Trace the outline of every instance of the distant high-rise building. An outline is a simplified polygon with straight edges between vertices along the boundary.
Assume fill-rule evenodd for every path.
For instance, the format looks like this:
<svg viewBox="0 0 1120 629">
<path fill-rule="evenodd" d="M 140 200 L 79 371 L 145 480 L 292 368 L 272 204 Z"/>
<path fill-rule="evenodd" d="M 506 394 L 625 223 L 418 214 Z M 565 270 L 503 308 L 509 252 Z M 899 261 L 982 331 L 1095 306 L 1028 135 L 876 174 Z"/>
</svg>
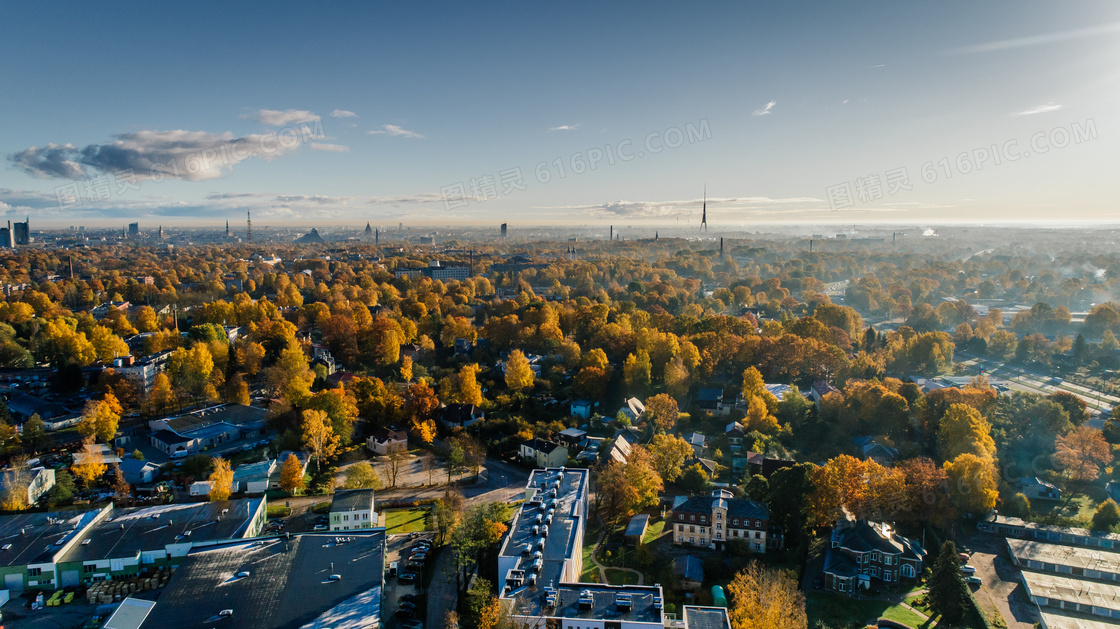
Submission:
<svg viewBox="0 0 1120 629">
<path fill-rule="evenodd" d="M 11 236 L 14 240 L 14 246 L 25 246 L 30 244 L 29 225 L 29 217 L 27 217 L 26 221 L 22 223 L 14 223 L 12 227 L 14 231 L 11 232 Z"/>
<path fill-rule="evenodd" d="M 247 242 L 251 243 L 252 241 L 251 211 L 247 211 Z"/>
<path fill-rule="evenodd" d="M 506 223 L 502 223 L 500 229 L 502 238 L 506 238 L 507 236 L 507 225 Z"/>
<path fill-rule="evenodd" d="M 11 222 L 8 220 L 8 227 L 0 228 L 0 247 L 7 248 L 12 248 Z"/>
<path fill-rule="evenodd" d="M 230 231 L 228 219 L 226 220 L 225 229 L 225 236 L 227 240 L 230 239 Z"/>
<path fill-rule="evenodd" d="M 373 231 L 369 222 L 368 221 L 364 231 L 364 235 L 367 240 L 373 235 Z"/>
<path fill-rule="evenodd" d="M 160 225 L 158 229 L 158 238 L 159 240 L 163 240 L 164 236 L 163 237 L 162 225 Z"/>
<path fill-rule="evenodd" d="M 138 238 L 140 234 L 139 229 L 138 223 L 134 222 L 129 224 L 128 229 L 128 234 L 130 238 Z"/>
<path fill-rule="evenodd" d="M 379 228 L 375 228 L 374 235 L 374 239 L 375 245 L 379 245 Z"/>
</svg>

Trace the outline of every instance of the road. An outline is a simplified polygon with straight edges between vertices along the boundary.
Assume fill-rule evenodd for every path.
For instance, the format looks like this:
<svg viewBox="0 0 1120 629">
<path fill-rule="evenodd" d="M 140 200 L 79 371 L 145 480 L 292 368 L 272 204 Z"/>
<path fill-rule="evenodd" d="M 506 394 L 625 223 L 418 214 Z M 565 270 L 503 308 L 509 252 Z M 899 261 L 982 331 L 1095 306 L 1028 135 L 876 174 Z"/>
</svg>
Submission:
<svg viewBox="0 0 1120 629">
<path fill-rule="evenodd" d="M 992 535 L 985 533 L 975 533 L 967 538 L 966 542 L 973 551 L 968 563 L 976 568 L 976 574 L 983 583 L 975 592 L 975 598 L 982 607 L 998 610 L 1009 629 L 1033 629 L 1037 620 L 1036 607 L 1028 601 L 1021 591 L 1020 572 L 1007 557 L 1002 537 Z"/>
<path fill-rule="evenodd" d="M 986 376 L 1002 379 L 1011 390 L 1044 395 L 1048 395 L 1058 391 L 1067 391 L 1085 401 L 1091 409 L 1101 409 L 1120 404 L 1120 397 L 1108 394 L 1077 384 L 1066 381 L 1058 385 L 1053 384 L 1051 376 L 1024 369 L 1018 366 L 985 358 L 969 356 L 960 356 L 965 359 L 957 364 L 966 367 L 983 367 Z"/>
</svg>

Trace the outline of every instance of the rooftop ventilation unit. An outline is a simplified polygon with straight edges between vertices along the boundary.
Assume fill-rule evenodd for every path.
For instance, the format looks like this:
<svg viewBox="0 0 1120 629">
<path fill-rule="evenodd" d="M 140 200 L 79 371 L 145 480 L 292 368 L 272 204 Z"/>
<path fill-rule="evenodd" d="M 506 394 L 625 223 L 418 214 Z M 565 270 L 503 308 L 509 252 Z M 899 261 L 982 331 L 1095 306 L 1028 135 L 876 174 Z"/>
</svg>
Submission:
<svg viewBox="0 0 1120 629">
<path fill-rule="evenodd" d="M 524 571 L 520 570 L 512 569 L 507 572 L 507 577 L 506 579 L 508 586 L 515 589 L 521 587 L 524 580 Z"/>
<path fill-rule="evenodd" d="M 549 532 L 549 526 L 547 525 L 542 525 L 540 533 L 542 537 L 547 537 Z"/>
<path fill-rule="evenodd" d="M 594 605 L 594 600 L 590 590 L 585 589 L 580 592 L 578 601 L 579 609 L 584 610 L 592 609 Z"/>
<path fill-rule="evenodd" d="M 630 610 L 632 606 L 632 595 L 628 593 L 617 593 L 615 603 L 618 609 L 623 611 Z"/>
<path fill-rule="evenodd" d="M 233 609 L 224 609 L 219 612 L 218 616 L 221 617 L 232 617 L 233 613 L 234 613 Z"/>
<path fill-rule="evenodd" d="M 538 558 L 533 562 L 532 571 L 534 573 L 539 573 L 543 565 L 543 559 Z"/>
<path fill-rule="evenodd" d="M 91 541 L 91 539 L 84 539 L 81 543 L 81 545 L 86 546 L 84 545 L 89 545 Z"/>
<path fill-rule="evenodd" d="M 532 551 L 532 544 L 530 543 L 525 545 L 521 555 L 526 556 L 526 557 L 530 555 Z"/>
<path fill-rule="evenodd" d="M 533 526 L 532 530 L 532 534 L 534 537 L 539 535 L 540 533 L 540 526 Z"/>
<path fill-rule="evenodd" d="M 663 601 L 661 596 L 655 596 L 653 600 L 653 608 L 656 610 L 661 610 L 663 607 Z"/>
<path fill-rule="evenodd" d="M 543 555 L 542 551 L 537 551 L 533 554 L 533 558 L 538 561 L 542 559 Z"/>
<path fill-rule="evenodd" d="M 536 582 L 536 578 L 534 574 L 530 574 L 528 578 L 528 580 L 527 585 L 530 587 L 534 587 Z"/>
<path fill-rule="evenodd" d="M 11 549 L 12 545 L 13 544 L 7 543 L 9 544 L 4 544 L 0 549 L 1 550 L 6 551 Z"/>
<path fill-rule="evenodd" d="M 236 578 L 240 579 L 249 577 L 251 573 L 248 571 L 241 571 L 236 574 Z"/>
<path fill-rule="evenodd" d="M 550 594 L 545 596 L 545 608 L 554 608 L 557 606 L 558 598 L 556 594 Z"/>
</svg>

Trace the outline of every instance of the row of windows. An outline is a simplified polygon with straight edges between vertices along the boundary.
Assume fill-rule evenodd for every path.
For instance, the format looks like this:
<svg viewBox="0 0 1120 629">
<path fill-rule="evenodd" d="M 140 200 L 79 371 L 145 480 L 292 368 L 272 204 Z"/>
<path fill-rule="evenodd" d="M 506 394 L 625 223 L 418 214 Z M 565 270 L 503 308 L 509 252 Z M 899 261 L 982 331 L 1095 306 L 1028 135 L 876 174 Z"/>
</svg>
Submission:
<svg viewBox="0 0 1120 629">
<path fill-rule="evenodd" d="M 698 516 L 694 514 L 690 514 L 688 517 L 688 521 L 693 522 L 697 522 L 697 517 L 699 517 L 699 522 L 706 524 L 707 516 L 702 515 Z M 740 526 L 740 518 L 731 518 L 731 526 Z M 752 525 L 756 528 L 760 528 L 762 524 L 761 520 L 754 520 Z M 747 519 L 742 519 L 742 526 L 751 526 L 751 520 Z M 685 521 L 685 514 L 678 514 L 678 521 Z M 716 512 L 716 520 L 722 520 L 722 513 Z"/>
<path fill-rule="evenodd" d="M 354 513 L 354 521 L 361 520 L 369 520 L 369 513 Z M 349 515 L 345 513 L 342 517 L 342 521 L 349 521 Z"/>
</svg>

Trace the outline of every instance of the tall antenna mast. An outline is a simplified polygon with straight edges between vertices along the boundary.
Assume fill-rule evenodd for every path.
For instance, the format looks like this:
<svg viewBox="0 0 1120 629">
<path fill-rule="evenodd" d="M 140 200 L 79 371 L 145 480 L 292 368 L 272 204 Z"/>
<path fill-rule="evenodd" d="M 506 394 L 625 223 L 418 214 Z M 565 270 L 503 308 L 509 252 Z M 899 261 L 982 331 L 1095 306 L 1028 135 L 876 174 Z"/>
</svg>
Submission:
<svg viewBox="0 0 1120 629">
<path fill-rule="evenodd" d="M 251 212 L 247 210 L 247 242 L 252 243 L 252 233 L 251 216 Z"/>
<path fill-rule="evenodd" d="M 700 230 L 706 232 L 708 231 L 708 227 L 706 219 L 706 183 L 704 189 L 704 198 L 702 214 L 702 219 L 701 223 Z"/>
</svg>

